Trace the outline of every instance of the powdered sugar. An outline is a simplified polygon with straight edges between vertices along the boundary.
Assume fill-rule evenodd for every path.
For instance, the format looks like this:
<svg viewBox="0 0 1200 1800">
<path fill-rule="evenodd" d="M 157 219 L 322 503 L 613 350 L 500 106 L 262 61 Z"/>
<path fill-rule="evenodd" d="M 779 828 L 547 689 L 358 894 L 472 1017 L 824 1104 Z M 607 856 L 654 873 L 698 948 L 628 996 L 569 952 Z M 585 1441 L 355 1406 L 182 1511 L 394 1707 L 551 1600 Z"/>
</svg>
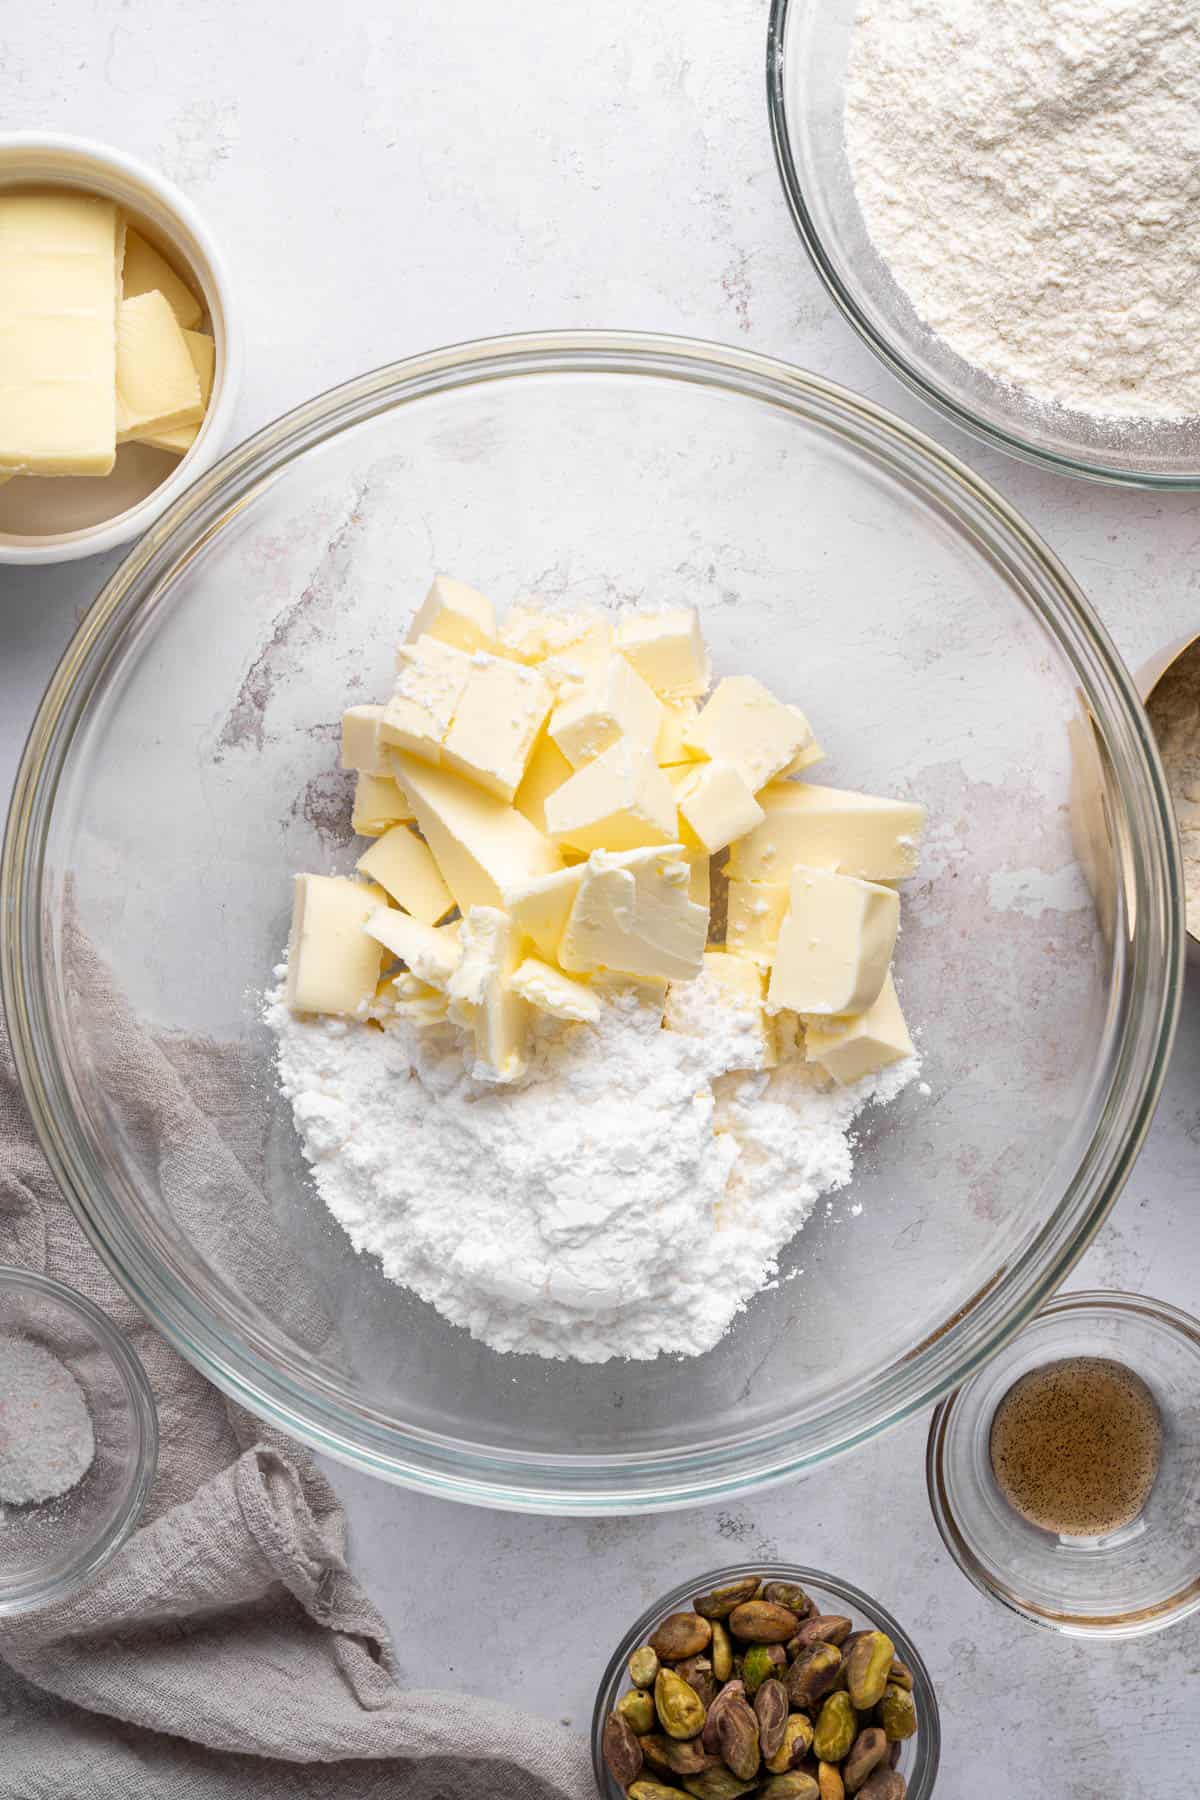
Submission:
<svg viewBox="0 0 1200 1800">
<path fill-rule="evenodd" d="M 776 1274 L 778 1256 L 823 1194 L 846 1184 L 852 1172 L 852 1122 L 868 1101 L 893 1097 L 917 1071 L 913 1060 L 853 1089 L 832 1088 L 795 1055 L 773 1071 L 743 1072 L 736 1065 L 754 1052 L 746 1021 L 702 975 L 688 1004 L 707 1013 L 709 1029 L 698 1036 L 662 1029 L 661 1004 L 649 990 L 614 984 L 594 1026 L 537 1020 L 526 1077 L 510 1088 L 478 1082 L 469 1074 L 462 1032 L 447 1024 L 421 1030 L 401 1016 L 376 1025 L 293 1016 L 276 989 L 266 1011 L 278 1039 L 278 1070 L 319 1192 L 358 1250 L 379 1256 L 385 1272 L 494 1349 L 591 1362 L 672 1352 L 696 1355 L 714 1346 L 748 1299 Z"/>
<path fill-rule="evenodd" d="M 1200 370 L 1194 349 L 1200 332 L 1200 23 L 1192 0 L 946 0 L 862 0 L 852 45 L 845 119 L 846 141 L 859 202 L 872 240 L 922 319 L 956 351 L 986 372 L 1035 396 L 1103 417 L 1173 419 L 1200 413 Z"/>
<path fill-rule="evenodd" d="M 24 1338 L 0 1336 L 0 1501 L 19 1506 L 56 1498 L 75 1486 L 89 1469 L 95 1454 L 94 1432 L 83 1391 L 73 1375 L 45 1346 Z"/>
</svg>

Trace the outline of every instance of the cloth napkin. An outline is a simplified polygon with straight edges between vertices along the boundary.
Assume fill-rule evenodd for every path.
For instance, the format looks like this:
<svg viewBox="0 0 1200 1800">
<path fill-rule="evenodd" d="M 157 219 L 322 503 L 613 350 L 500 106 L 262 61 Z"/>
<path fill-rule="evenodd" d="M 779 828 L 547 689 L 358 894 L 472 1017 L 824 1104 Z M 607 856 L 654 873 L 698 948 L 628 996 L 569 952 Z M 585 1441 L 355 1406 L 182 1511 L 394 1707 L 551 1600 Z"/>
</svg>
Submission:
<svg viewBox="0 0 1200 1800">
<path fill-rule="evenodd" d="M 161 1437 L 158 1474 L 140 1527 L 93 1583 L 60 1604 L 0 1622 L 0 1800 L 225 1800 L 294 1795 L 309 1800 L 464 1800 L 594 1800 L 595 1787 L 584 1742 L 556 1725 L 465 1694 L 403 1689 L 384 1622 L 347 1567 L 345 1520 L 335 1495 L 308 1453 L 220 1395 L 157 1334 L 92 1252 L 37 1147 L 0 1017 L 0 1262 L 42 1270 L 86 1294 L 123 1330 L 143 1361 L 157 1397 Z M 262 1148 L 240 1123 L 249 1072 L 237 1050 L 193 1040 L 151 1040 L 132 1022 L 99 964 L 76 946 L 71 972 L 77 1006 L 105 1032 L 105 1082 L 202 1241 L 210 1233 L 272 1305 L 288 1304 L 310 1343 L 332 1329 L 294 1260 L 284 1255 L 254 1181 Z"/>
</svg>

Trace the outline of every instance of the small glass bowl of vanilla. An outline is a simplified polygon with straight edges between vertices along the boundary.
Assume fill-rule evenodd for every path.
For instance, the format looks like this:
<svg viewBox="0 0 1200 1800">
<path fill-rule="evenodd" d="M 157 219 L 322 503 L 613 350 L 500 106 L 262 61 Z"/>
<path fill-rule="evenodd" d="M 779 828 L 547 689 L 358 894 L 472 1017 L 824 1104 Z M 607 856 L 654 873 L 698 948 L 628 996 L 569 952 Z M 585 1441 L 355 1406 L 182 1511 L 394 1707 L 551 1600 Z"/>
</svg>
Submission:
<svg viewBox="0 0 1200 1800">
<path fill-rule="evenodd" d="M 934 1517 L 948 1550 L 976 1586 L 1036 1623 L 1084 1637 L 1131 1637 L 1162 1629 L 1200 1608 L 1200 1322 L 1163 1302 L 1122 1293 L 1085 1292 L 1059 1295 L 1007 1346 L 937 1408 L 930 1427 L 926 1478 Z"/>
</svg>

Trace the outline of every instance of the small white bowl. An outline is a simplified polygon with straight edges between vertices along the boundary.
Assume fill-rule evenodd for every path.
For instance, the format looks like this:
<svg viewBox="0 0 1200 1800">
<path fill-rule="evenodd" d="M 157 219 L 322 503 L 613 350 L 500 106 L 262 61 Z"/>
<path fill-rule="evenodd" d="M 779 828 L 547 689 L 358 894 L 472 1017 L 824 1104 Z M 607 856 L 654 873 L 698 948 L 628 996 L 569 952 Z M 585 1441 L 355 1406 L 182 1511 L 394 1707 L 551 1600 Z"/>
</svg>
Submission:
<svg viewBox="0 0 1200 1800">
<path fill-rule="evenodd" d="M 16 478 L 0 486 L 0 563 L 29 565 L 70 561 L 110 550 L 141 534 L 216 457 L 232 418 L 241 374 L 242 346 L 224 260 L 192 205 L 171 183 L 137 160 L 105 145 L 61 134 L 0 133 L 0 190 L 30 186 L 72 187 L 114 198 L 202 298 L 215 343 L 215 365 L 212 395 L 194 444 L 181 459 L 140 445 L 122 445 L 114 472 L 105 478 Z M 32 528 L 16 530 L 15 523 L 27 509 Z"/>
</svg>

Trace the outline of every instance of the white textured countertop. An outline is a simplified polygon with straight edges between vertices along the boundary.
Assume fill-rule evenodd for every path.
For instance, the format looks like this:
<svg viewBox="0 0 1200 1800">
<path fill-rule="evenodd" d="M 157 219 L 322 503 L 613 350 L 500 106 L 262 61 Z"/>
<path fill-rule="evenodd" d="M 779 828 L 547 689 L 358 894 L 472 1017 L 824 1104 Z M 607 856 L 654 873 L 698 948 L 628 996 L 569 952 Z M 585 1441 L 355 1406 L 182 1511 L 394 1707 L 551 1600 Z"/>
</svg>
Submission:
<svg viewBox="0 0 1200 1800">
<path fill-rule="evenodd" d="M 767 350 L 834 378 L 915 420 L 992 478 L 1066 560 L 1132 663 L 1200 620 L 1200 498 L 1115 492 L 1042 474 L 978 449 L 917 406 L 852 336 L 810 270 L 784 207 L 770 151 L 764 101 L 765 0 L 694 0 L 668 7 L 604 0 L 592 5 L 411 0 L 399 6 L 192 0 L 188 7 L 47 0 L 7 10 L 0 27 L 6 128 L 57 129 L 106 139 L 157 164 L 189 193 L 226 249 L 242 307 L 249 353 L 238 435 L 346 376 L 438 343 L 535 327 L 608 326 L 692 333 Z M 351 1512 L 354 1559 L 389 1617 L 412 1682 L 484 1692 L 587 1727 L 597 1675 L 617 1630 L 661 1589 L 694 1567 L 774 1553 L 834 1569 L 879 1595 L 913 1630 L 940 1690 L 945 1738 L 941 1794 L 998 1800 L 1021 1793 L 1064 1800 L 1195 1791 L 1200 1615 L 1165 1636 L 1103 1648 L 1075 1646 L 1013 1618 L 970 1588 L 943 1552 L 926 1507 L 923 1466 L 926 1420 L 916 1420 L 809 1480 L 722 1508 L 640 1520 L 560 1522 L 467 1511 L 333 1471 Z M 1200 1300 L 1200 981 L 1192 970 L 1175 1058 L 1154 1130 L 1114 1215 L 1071 1283 L 1143 1290 L 1196 1310 Z M 0 570 L 0 788 L 5 793 L 43 684 L 77 622 L 117 557 L 37 571 Z"/>
</svg>

